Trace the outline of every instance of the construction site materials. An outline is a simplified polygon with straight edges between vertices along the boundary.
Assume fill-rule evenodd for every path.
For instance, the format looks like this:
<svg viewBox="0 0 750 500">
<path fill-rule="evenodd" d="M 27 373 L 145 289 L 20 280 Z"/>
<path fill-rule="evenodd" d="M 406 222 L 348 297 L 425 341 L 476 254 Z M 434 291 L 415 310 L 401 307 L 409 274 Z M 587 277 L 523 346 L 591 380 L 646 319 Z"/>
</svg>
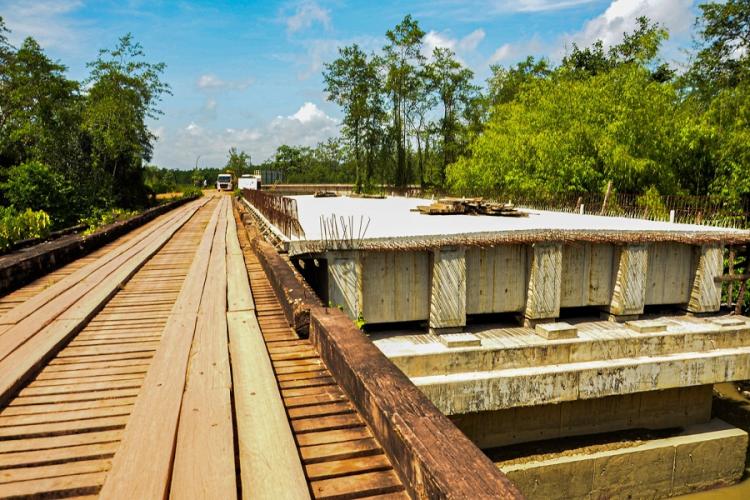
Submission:
<svg viewBox="0 0 750 500">
<path fill-rule="evenodd" d="M 424 214 L 431 215 L 453 215 L 457 214 L 501 216 L 522 217 L 528 216 L 529 213 L 518 211 L 512 203 L 501 203 L 485 201 L 481 198 L 442 198 L 430 205 L 420 205 L 411 210 Z"/>
</svg>

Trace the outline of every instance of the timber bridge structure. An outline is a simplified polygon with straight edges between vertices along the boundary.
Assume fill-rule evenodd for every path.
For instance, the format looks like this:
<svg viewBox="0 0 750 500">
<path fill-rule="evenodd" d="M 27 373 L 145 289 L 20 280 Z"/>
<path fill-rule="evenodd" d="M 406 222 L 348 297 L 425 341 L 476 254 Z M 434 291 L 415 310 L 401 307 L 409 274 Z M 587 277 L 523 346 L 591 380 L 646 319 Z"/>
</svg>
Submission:
<svg viewBox="0 0 750 500">
<path fill-rule="evenodd" d="M 227 195 L 201 197 L 144 218 L 129 226 L 41 245 L 0 259 L 3 295 L 0 299 L 0 498 L 48 498 L 91 497 L 132 499 L 191 498 L 517 498 L 521 495 L 505 475 L 416 388 L 339 309 L 324 307 L 297 275 L 287 259 L 263 239 L 242 208 Z"/>
</svg>

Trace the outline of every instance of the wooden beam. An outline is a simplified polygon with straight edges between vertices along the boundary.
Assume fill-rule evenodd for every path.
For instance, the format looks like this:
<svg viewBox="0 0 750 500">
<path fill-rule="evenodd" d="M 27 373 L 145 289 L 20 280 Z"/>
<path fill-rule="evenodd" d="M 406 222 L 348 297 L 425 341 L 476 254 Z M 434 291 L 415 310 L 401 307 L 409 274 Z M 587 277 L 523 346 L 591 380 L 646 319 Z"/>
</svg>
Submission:
<svg viewBox="0 0 750 500">
<path fill-rule="evenodd" d="M 185 385 L 189 355 L 197 322 L 198 312 L 208 271 L 212 245 L 222 207 L 220 202 L 207 225 L 190 269 L 162 334 L 162 338 L 135 404 L 133 411 L 124 432 L 120 449 L 115 455 L 112 466 L 100 493 L 101 498 L 118 499 L 146 498 L 153 499 L 166 497 L 170 486 L 170 481 L 179 417 Z"/>
</svg>

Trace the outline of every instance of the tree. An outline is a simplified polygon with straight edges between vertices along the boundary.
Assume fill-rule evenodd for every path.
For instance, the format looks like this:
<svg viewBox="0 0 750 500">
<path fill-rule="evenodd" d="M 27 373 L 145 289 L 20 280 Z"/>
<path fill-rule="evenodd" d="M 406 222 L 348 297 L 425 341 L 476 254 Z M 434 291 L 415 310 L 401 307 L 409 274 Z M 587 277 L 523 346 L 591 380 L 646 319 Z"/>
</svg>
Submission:
<svg viewBox="0 0 750 500">
<path fill-rule="evenodd" d="M 79 159 L 77 152 L 78 140 L 77 133 L 80 114 L 79 83 L 65 78 L 66 67 L 50 60 L 34 39 L 28 37 L 17 51 L 12 51 L 6 41 L 0 42 L 4 63 L 0 68 L 0 164 L 7 166 L 33 160 L 44 162 L 62 171 L 74 167 Z"/>
<path fill-rule="evenodd" d="M 344 108 L 344 134 L 349 140 L 354 152 L 355 160 L 355 178 L 356 190 L 361 191 L 364 186 L 369 186 L 372 178 L 374 155 L 373 149 L 377 144 L 380 133 L 383 113 L 382 106 L 382 89 L 378 73 L 378 60 L 374 56 L 369 59 L 356 43 L 350 46 L 339 49 L 339 58 L 326 65 L 323 75 L 326 86 L 327 98 Z"/>
<path fill-rule="evenodd" d="M 461 152 L 460 146 L 457 142 L 457 136 L 462 125 L 459 120 L 463 109 L 470 104 L 472 96 L 478 89 L 471 81 L 473 77 L 473 72 L 467 68 L 463 67 L 460 62 L 456 60 L 455 55 L 451 50 L 446 48 L 436 47 L 433 52 L 433 59 L 426 67 L 426 76 L 429 89 L 435 92 L 438 96 L 443 108 L 443 116 L 440 122 L 442 137 L 443 160 L 439 173 L 439 185 L 443 185 L 445 181 L 445 170 L 448 164 L 453 163 Z"/>
<path fill-rule="evenodd" d="M 157 107 L 164 94 L 170 94 L 170 87 L 160 79 L 165 67 L 164 63 L 149 63 L 144 60 L 145 55 L 140 44 L 134 41 L 130 33 L 121 38 L 113 50 L 101 49 L 97 60 L 87 64 L 91 71 L 87 82 L 90 86 L 87 97 L 83 125 L 90 138 L 90 149 L 94 167 L 108 173 L 116 202 L 121 206 L 130 207 L 145 203 L 145 191 L 143 181 L 143 165 L 151 159 L 153 142 L 156 138 L 146 125 L 146 118 L 157 118 L 161 113 Z"/>
<path fill-rule="evenodd" d="M 386 78 L 385 89 L 390 96 L 392 104 L 392 137 L 396 144 L 396 165 L 394 182 L 396 186 L 405 186 L 411 181 L 410 167 L 407 161 L 408 135 L 407 125 L 409 121 L 408 112 L 413 109 L 412 103 L 419 95 L 420 76 L 426 59 L 421 53 L 422 41 L 425 33 L 419 26 L 418 22 L 408 14 L 394 29 L 386 31 L 386 36 L 388 43 L 384 48 L 384 60 L 386 68 Z"/>
<path fill-rule="evenodd" d="M 236 179 L 246 173 L 250 172 L 252 168 L 252 164 L 249 155 L 243 151 L 239 151 L 233 146 L 229 151 L 229 155 L 227 163 L 225 166 L 225 171 L 232 173 Z"/>
<path fill-rule="evenodd" d="M 750 69 L 750 0 L 729 0 L 725 2 L 713 2 L 700 5 L 701 15 L 696 22 L 696 26 L 699 30 L 699 51 L 686 79 L 687 86 L 692 87 L 703 101 L 707 102 L 722 89 L 735 87 L 742 81 L 747 80 Z"/>
<path fill-rule="evenodd" d="M 514 67 L 507 69 L 499 65 L 491 65 L 492 76 L 488 80 L 488 92 L 490 104 L 495 105 L 505 103 L 512 101 L 523 88 L 523 86 L 537 79 L 549 77 L 552 72 L 548 59 L 543 59 L 537 60 L 533 57 L 529 56 L 524 61 L 520 62 Z"/>
</svg>

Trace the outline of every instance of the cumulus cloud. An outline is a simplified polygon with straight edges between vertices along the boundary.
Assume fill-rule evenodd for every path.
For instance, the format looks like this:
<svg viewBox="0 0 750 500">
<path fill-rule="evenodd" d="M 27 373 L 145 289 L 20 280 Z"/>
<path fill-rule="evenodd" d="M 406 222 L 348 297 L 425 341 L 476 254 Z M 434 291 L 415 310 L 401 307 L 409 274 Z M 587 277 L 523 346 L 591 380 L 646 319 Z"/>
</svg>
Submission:
<svg viewBox="0 0 750 500">
<path fill-rule="evenodd" d="M 1 13 L 7 27 L 11 32 L 9 39 L 13 44 L 18 45 L 27 37 L 33 37 L 44 49 L 56 49 L 68 52 L 74 52 L 81 45 L 82 27 L 74 22 L 68 15 L 82 7 L 84 3 L 80 0 L 11 0 L 0 3 Z"/>
<path fill-rule="evenodd" d="M 326 29 L 331 29 L 331 24 L 330 11 L 322 7 L 312 0 L 305 0 L 297 4 L 294 14 L 289 16 L 284 19 L 287 29 L 287 33 L 292 34 L 311 27 L 315 23 L 319 23 Z"/>
<path fill-rule="evenodd" d="M 637 26 L 637 17 L 646 16 L 653 22 L 657 22 L 668 29 L 672 38 L 679 38 L 687 35 L 693 22 L 693 14 L 690 10 L 694 0 L 614 0 L 602 14 L 586 22 L 579 31 L 562 35 L 553 40 L 545 42 L 540 39 L 538 35 L 531 39 L 498 47 L 490 59 L 490 63 L 513 63 L 529 55 L 545 55 L 557 60 L 561 59 L 574 43 L 582 47 L 589 46 L 597 40 L 602 40 L 606 48 L 622 41 L 624 33 L 633 31 Z M 527 1 L 527 8 L 538 2 Z"/>
<path fill-rule="evenodd" d="M 162 130 L 155 146 L 154 163 L 161 166 L 173 168 L 189 168 L 193 166 L 196 158 L 200 155 L 202 165 L 222 165 L 226 160 L 227 151 L 232 147 L 236 147 L 250 154 L 254 162 L 260 162 L 272 156 L 278 146 L 284 144 L 304 146 L 314 146 L 319 142 L 338 135 L 339 131 L 339 120 L 329 116 L 312 102 L 306 102 L 294 113 L 287 116 L 277 116 L 264 125 L 256 128 L 228 128 L 217 130 L 192 122 L 180 129 L 172 131 Z"/>
<path fill-rule="evenodd" d="M 199 76 L 196 82 L 197 88 L 204 91 L 223 90 L 233 90 L 242 91 L 247 89 L 255 81 L 251 78 L 237 81 L 226 81 L 213 74 L 204 74 Z"/>
<path fill-rule="evenodd" d="M 464 55 L 475 51 L 486 35 L 485 31 L 481 28 L 475 30 L 462 38 L 456 38 L 452 37 L 447 33 L 443 33 L 432 30 L 427 33 L 424 38 L 424 45 L 423 52 L 425 56 L 429 57 L 433 52 L 434 48 L 438 47 L 443 48 L 447 48 L 459 55 Z"/>
</svg>

